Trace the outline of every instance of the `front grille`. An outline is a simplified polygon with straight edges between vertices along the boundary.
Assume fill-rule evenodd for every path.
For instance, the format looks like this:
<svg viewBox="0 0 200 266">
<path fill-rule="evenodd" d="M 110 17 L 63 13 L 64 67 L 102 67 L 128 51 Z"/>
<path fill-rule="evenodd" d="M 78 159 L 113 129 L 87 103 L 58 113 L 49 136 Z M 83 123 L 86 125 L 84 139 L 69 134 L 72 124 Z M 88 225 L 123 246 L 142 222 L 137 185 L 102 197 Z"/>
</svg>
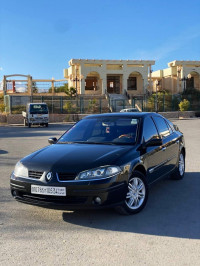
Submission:
<svg viewBox="0 0 200 266">
<path fill-rule="evenodd" d="M 34 171 L 29 171 L 29 178 L 31 178 L 40 179 L 43 173 L 44 172 Z"/>
<path fill-rule="evenodd" d="M 75 173 L 58 173 L 58 177 L 60 181 L 63 181 L 74 180 L 77 174 Z"/>
<path fill-rule="evenodd" d="M 19 197 L 27 201 L 39 202 L 61 204 L 81 204 L 86 202 L 87 198 L 88 197 L 70 196 L 62 197 L 56 196 L 38 195 L 30 194 L 26 192 L 18 192 Z"/>
</svg>

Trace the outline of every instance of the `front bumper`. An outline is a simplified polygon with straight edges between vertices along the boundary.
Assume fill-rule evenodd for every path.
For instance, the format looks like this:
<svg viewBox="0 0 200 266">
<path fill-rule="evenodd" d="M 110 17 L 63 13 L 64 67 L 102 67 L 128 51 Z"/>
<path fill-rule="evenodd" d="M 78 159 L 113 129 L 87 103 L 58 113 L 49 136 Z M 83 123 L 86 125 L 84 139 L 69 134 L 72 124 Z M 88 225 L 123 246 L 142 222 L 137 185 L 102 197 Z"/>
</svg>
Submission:
<svg viewBox="0 0 200 266">
<path fill-rule="evenodd" d="M 92 209 L 109 207 L 117 205 L 124 201 L 127 191 L 127 184 L 125 175 L 119 174 L 109 178 L 96 180 L 81 181 L 75 180 L 67 182 L 59 182 L 55 180 L 48 182 L 44 180 L 36 180 L 34 179 L 17 177 L 12 173 L 10 183 L 11 193 L 16 200 L 26 203 L 34 205 L 57 209 L 68 210 L 81 209 L 85 208 L 88 209 Z M 31 191 L 31 185 L 47 186 L 58 187 L 66 187 L 66 196 L 55 196 L 32 194 Z M 95 200 L 100 197 L 100 202 Z"/>
</svg>

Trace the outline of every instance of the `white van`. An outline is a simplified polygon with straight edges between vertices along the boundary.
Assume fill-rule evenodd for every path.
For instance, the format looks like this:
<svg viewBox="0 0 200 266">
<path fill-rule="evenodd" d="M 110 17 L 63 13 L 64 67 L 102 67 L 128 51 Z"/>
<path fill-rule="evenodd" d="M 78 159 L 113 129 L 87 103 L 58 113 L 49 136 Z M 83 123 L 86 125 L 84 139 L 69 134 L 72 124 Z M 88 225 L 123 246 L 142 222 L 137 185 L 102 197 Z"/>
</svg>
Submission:
<svg viewBox="0 0 200 266">
<path fill-rule="evenodd" d="M 24 126 L 32 127 L 30 126 L 35 124 L 40 125 L 44 125 L 47 127 L 48 127 L 49 119 L 49 114 L 48 107 L 46 103 L 28 103 L 26 107 L 26 112 L 22 112 L 22 114 L 24 118 Z"/>
</svg>

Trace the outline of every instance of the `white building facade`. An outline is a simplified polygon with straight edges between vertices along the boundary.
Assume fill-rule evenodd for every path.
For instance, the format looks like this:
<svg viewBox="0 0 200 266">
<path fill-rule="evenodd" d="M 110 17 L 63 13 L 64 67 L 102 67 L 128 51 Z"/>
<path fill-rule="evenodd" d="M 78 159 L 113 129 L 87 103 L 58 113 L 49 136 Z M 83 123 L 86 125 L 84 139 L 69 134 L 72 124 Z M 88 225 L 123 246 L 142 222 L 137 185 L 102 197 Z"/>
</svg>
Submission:
<svg viewBox="0 0 200 266">
<path fill-rule="evenodd" d="M 74 59 L 69 60 L 69 68 L 64 70 L 64 76 L 68 81 L 69 87 L 74 87 L 77 89 L 77 93 L 83 95 L 104 95 L 105 93 L 122 94 L 128 93 L 130 95 L 143 95 L 147 93 L 147 91 L 152 91 L 151 84 L 151 66 L 155 64 L 155 60 L 104 60 Z"/>
</svg>

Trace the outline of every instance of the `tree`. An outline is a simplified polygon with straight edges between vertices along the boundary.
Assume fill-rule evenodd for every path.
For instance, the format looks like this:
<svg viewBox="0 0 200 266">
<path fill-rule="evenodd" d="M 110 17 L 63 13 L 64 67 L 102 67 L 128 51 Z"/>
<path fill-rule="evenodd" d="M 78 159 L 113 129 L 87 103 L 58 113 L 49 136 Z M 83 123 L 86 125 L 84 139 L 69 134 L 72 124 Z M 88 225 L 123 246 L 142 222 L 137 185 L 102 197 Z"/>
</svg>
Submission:
<svg viewBox="0 0 200 266">
<path fill-rule="evenodd" d="M 56 93 L 63 92 L 67 94 L 68 94 L 68 83 L 66 83 L 63 85 L 58 87 L 54 87 L 55 94 Z M 52 93 L 52 87 L 49 88 L 49 93 Z"/>
<path fill-rule="evenodd" d="M 32 82 L 32 92 L 34 93 L 38 93 L 38 89 L 36 85 L 36 82 Z"/>
</svg>

